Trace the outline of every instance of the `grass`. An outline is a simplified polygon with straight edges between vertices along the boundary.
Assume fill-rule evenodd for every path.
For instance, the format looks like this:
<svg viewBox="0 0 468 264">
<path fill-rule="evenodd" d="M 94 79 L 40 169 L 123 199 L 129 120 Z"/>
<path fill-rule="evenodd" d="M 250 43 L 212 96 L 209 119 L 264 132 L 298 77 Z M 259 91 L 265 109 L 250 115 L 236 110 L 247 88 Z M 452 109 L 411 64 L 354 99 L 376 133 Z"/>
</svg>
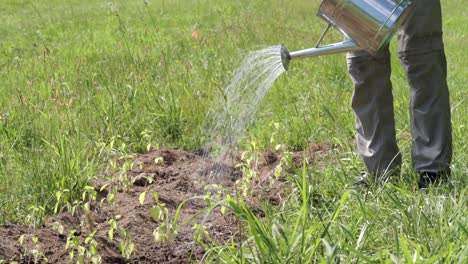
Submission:
<svg viewBox="0 0 468 264">
<path fill-rule="evenodd" d="M 0 210 L 0 223 L 37 223 L 54 211 L 57 191 L 69 190 L 70 202 L 80 196 L 85 186 L 113 159 L 128 153 L 143 152 L 149 144 L 194 149 L 202 145 L 204 117 L 219 90 L 225 86 L 234 69 L 249 50 L 281 43 L 294 50 L 313 46 L 325 24 L 313 15 L 319 2 L 301 0 L 283 1 L 169 1 L 35 1 L 5 0 L 0 3 Z M 223 252 L 213 251 L 213 258 L 263 263 L 306 262 L 313 257 L 315 261 L 332 262 L 339 258 L 348 262 L 371 261 L 386 263 L 393 258 L 404 262 L 427 262 L 462 263 L 468 253 L 464 242 L 467 238 L 466 179 L 468 159 L 465 135 L 467 130 L 466 74 L 468 15 L 462 1 L 448 0 L 443 2 L 445 40 L 451 97 L 454 140 L 453 185 L 423 193 L 415 191 L 415 176 L 409 160 L 405 158 L 402 185 L 385 187 L 367 195 L 344 191 L 362 166 L 354 145 L 354 121 L 349 101 L 352 91 L 343 54 L 292 62 L 288 73 L 277 80 L 261 106 L 255 121 L 246 134 L 245 142 L 255 142 L 260 149 L 273 148 L 278 142 L 298 151 L 311 143 L 330 143 L 339 146 L 331 155 L 329 166 L 312 165 L 289 176 L 294 190 L 286 204 L 279 208 L 267 208 L 271 213 L 261 221 L 240 205 L 231 204 L 232 212 L 245 219 L 250 238 L 244 245 L 221 246 Z M 397 134 L 404 157 L 408 157 L 410 145 L 408 106 L 409 90 L 403 71 L 395 55 L 392 60 Z M 342 39 L 335 31 L 326 40 L 331 42 Z M 245 248 L 245 254 L 239 255 L 238 247 Z M 313 197 L 318 197 L 321 203 L 315 205 Z M 193 31 L 200 33 L 196 40 L 192 36 Z"/>
<path fill-rule="evenodd" d="M 212 244 L 207 255 L 207 263 L 354 263 L 362 262 L 367 263 L 464 263 L 468 254 L 465 243 L 468 236 L 466 228 L 466 187 L 448 186 L 437 189 L 432 189 L 427 193 L 415 191 L 408 182 L 396 185 L 388 184 L 382 187 L 373 189 L 368 193 L 346 190 L 345 183 L 341 177 L 333 178 L 333 174 L 304 168 L 287 180 L 292 183 L 293 192 L 279 208 L 273 208 L 267 204 L 263 206 L 266 217 L 260 218 L 244 204 L 228 199 L 226 203 L 237 217 L 242 219 L 248 234 L 247 239 L 231 244 L 224 245 Z"/>
</svg>

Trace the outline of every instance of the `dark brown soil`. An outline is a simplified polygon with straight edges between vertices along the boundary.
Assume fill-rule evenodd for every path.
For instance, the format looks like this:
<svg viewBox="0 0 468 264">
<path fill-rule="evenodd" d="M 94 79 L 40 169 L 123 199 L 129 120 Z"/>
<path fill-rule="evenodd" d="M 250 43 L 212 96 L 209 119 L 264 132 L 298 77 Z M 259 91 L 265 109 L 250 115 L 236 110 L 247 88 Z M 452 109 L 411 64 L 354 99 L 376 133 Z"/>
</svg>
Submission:
<svg viewBox="0 0 468 264">
<path fill-rule="evenodd" d="M 34 229 L 29 226 L 21 225 L 0 226 L 0 261 L 26 263 L 34 263 L 34 251 L 38 258 L 46 257 L 49 263 L 74 263 L 69 258 L 70 249 L 66 249 L 67 236 L 73 229 L 75 237 L 79 238 L 82 246 L 87 246 L 85 239 L 93 229 L 97 230 L 94 237 L 98 245 L 98 251 L 103 263 L 190 263 L 203 258 L 205 250 L 193 241 L 193 222 L 184 225 L 183 222 L 207 206 L 204 201 L 194 199 L 184 205 L 178 222 L 179 228 L 177 236 L 169 241 L 155 241 L 153 231 L 163 222 L 154 220 L 149 213 L 151 207 L 156 203 L 152 197 L 152 190 L 159 194 L 159 203 L 163 203 L 172 217 L 181 202 L 191 197 L 204 195 L 208 191 L 215 191 L 205 188 L 209 184 L 223 185 L 234 194 L 235 181 L 241 177 L 240 171 L 231 165 L 206 159 L 195 154 L 180 150 L 157 150 L 138 156 L 126 162 L 134 164 L 126 173 L 132 181 L 127 188 L 117 185 L 118 172 L 108 172 L 106 177 L 113 180 L 96 182 L 94 188 L 97 192 L 97 200 L 90 202 L 90 214 L 86 215 L 81 209 L 73 215 L 67 211 L 48 219 L 41 227 Z M 282 157 L 272 151 L 267 151 L 260 156 L 257 168 L 261 178 L 252 184 L 261 186 L 262 192 L 254 194 L 248 202 L 251 206 L 257 207 L 261 216 L 260 204 L 265 201 L 277 205 L 284 199 L 285 185 L 281 178 L 272 183 L 268 179 L 273 177 L 274 169 Z M 218 210 L 214 210 L 204 223 L 210 236 L 221 243 L 238 238 L 238 224 L 235 218 L 223 214 Z M 128 236 L 134 244 L 134 251 L 129 260 L 122 257 L 119 248 L 122 237 L 116 229 L 113 241 L 109 237 L 109 220 L 117 215 L 121 216 L 117 221 L 119 227 L 124 227 L 128 232 Z M 331 148 L 326 145 L 313 145 L 305 152 L 310 162 L 318 161 L 317 156 L 323 157 Z M 105 200 L 100 204 L 99 200 L 106 197 L 113 186 L 118 188 L 113 205 Z M 300 166 L 304 152 L 293 154 L 292 160 Z M 147 195 L 143 206 L 139 201 L 139 195 L 146 190 Z M 54 227 L 57 223 L 64 227 L 62 233 Z M 38 242 L 34 246 L 32 236 L 37 236 Z M 215 171 L 223 171 L 222 175 L 214 174 Z M 18 242 L 23 235 L 23 244 Z M 124 161 L 120 161 L 119 165 L 122 166 Z M 201 216 L 195 221 L 200 222 Z"/>
</svg>

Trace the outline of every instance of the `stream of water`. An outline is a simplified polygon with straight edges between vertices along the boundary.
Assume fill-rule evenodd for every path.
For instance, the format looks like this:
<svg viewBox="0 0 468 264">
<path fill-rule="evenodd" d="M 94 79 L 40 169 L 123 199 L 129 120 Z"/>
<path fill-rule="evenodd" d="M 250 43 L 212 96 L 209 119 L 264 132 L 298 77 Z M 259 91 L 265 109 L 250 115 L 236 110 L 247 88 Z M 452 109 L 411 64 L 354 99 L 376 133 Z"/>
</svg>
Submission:
<svg viewBox="0 0 468 264">
<path fill-rule="evenodd" d="M 208 119 L 210 123 L 207 134 L 210 138 L 207 147 L 211 153 L 215 147 L 218 155 L 222 158 L 228 156 L 237 150 L 237 146 L 248 125 L 252 123 L 260 103 L 275 81 L 282 73 L 286 71 L 283 65 L 281 55 L 281 46 L 273 46 L 271 47 L 249 53 L 247 57 L 235 71 L 229 84 L 223 91 L 223 95 L 216 101 L 213 116 Z"/>
</svg>

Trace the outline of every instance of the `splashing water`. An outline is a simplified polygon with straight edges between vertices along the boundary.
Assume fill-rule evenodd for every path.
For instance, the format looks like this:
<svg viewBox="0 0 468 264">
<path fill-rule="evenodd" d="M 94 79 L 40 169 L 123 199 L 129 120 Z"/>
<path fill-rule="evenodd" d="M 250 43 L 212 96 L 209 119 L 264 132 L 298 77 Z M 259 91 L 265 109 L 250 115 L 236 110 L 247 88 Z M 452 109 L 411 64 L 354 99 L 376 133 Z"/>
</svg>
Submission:
<svg viewBox="0 0 468 264">
<path fill-rule="evenodd" d="M 208 119 L 210 123 L 207 134 L 210 138 L 207 149 L 211 149 L 217 144 L 218 152 L 220 157 L 227 156 L 237 149 L 237 145 L 247 126 L 252 122 L 256 112 L 260 103 L 275 81 L 285 70 L 282 62 L 281 53 L 281 46 L 274 46 L 249 53 L 247 58 L 241 63 L 240 67 L 236 70 L 230 83 L 223 91 L 223 97 L 217 101 L 214 110 L 213 117 Z"/>
</svg>

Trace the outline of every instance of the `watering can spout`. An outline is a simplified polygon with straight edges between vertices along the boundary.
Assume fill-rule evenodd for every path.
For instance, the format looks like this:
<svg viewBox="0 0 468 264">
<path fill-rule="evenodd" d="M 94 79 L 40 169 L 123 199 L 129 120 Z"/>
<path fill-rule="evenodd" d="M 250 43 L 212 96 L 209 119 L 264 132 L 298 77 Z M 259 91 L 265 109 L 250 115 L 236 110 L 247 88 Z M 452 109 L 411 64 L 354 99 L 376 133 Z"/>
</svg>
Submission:
<svg viewBox="0 0 468 264">
<path fill-rule="evenodd" d="M 291 59 L 290 53 L 289 52 L 286 47 L 282 46 L 281 47 L 281 58 L 283 66 L 287 71 L 288 69 L 289 63 Z"/>
<path fill-rule="evenodd" d="M 318 47 L 301 50 L 290 52 L 283 45 L 281 48 L 281 56 L 284 68 L 288 70 L 289 62 L 292 60 L 305 58 L 318 56 L 335 54 L 340 53 L 361 50 L 361 48 L 357 45 L 355 41 L 351 40 L 348 40 L 341 42 Z"/>
</svg>

